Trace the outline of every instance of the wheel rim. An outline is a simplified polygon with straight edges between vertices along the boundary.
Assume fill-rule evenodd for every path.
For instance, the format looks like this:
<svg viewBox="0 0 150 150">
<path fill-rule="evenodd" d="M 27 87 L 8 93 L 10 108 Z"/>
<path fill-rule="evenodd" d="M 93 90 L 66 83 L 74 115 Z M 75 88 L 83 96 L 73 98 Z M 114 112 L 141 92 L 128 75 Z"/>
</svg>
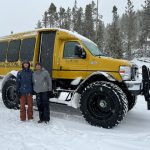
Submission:
<svg viewBox="0 0 150 150">
<path fill-rule="evenodd" d="M 9 100 L 9 103 L 13 105 L 16 105 L 17 100 L 17 96 L 16 89 L 14 86 L 9 86 L 6 91 L 7 100 Z"/>
<path fill-rule="evenodd" d="M 115 110 L 115 106 L 113 101 L 113 97 L 109 94 L 104 92 L 96 91 L 95 91 L 91 93 L 89 97 L 88 104 L 88 109 L 91 114 L 94 118 L 96 118 L 100 120 L 106 120 L 106 119 L 111 117 L 114 114 Z"/>
</svg>

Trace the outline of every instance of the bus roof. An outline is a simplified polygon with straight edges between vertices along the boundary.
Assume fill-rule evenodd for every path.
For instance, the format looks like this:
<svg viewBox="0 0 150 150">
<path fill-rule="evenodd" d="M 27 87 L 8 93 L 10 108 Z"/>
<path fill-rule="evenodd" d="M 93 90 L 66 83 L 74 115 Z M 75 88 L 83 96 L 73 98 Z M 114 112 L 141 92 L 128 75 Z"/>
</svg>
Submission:
<svg viewBox="0 0 150 150">
<path fill-rule="evenodd" d="M 55 28 L 43 28 L 39 29 L 36 29 L 32 31 L 24 32 L 10 35 L 2 37 L 0 37 L 0 41 L 10 40 L 15 39 L 22 38 L 26 37 L 35 36 L 39 33 L 37 32 L 48 31 L 58 31 L 66 33 L 72 37 L 77 38 L 82 40 L 87 41 L 94 43 L 95 42 L 93 42 L 87 38 L 74 31 L 70 31 L 65 29 Z"/>
</svg>

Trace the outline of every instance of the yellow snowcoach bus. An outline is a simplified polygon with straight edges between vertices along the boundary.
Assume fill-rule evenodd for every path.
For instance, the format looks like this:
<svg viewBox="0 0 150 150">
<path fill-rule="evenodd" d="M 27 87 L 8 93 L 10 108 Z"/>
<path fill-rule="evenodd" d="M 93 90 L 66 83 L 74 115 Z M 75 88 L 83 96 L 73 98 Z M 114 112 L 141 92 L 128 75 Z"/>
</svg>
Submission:
<svg viewBox="0 0 150 150">
<path fill-rule="evenodd" d="M 0 38 L 0 75 L 4 77 L 2 83 L 2 98 L 6 107 L 11 109 L 19 107 L 19 102 L 16 93 L 16 76 L 18 71 L 21 67 L 21 61 L 27 60 L 31 62 L 31 67 L 34 67 L 35 63 L 39 62 L 48 70 L 52 77 L 53 81 L 53 91 L 56 97 L 49 100 L 52 102 L 64 104 L 75 108 L 79 108 L 87 122 L 93 125 L 105 128 L 111 128 L 119 124 L 123 119 L 129 110 L 133 108 L 136 102 L 137 95 L 144 94 L 149 106 L 149 73 L 147 68 L 143 65 L 143 82 L 138 80 L 138 69 L 136 65 L 124 60 L 119 60 L 104 56 L 101 51 L 95 43 L 85 37 L 82 36 L 75 32 L 68 31 L 63 29 L 41 29 L 30 32 L 26 32 L 12 35 Z"/>
</svg>

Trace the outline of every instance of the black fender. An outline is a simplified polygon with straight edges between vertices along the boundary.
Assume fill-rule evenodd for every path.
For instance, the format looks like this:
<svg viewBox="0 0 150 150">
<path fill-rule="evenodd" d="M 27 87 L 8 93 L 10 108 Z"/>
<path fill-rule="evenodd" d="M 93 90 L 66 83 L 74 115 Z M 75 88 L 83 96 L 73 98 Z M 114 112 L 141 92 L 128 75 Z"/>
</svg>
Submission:
<svg viewBox="0 0 150 150">
<path fill-rule="evenodd" d="M 12 79 L 16 79 L 17 77 L 17 75 L 18 71 L 12 71 L 10 72 L 4 77 L 2 81 L 1 90 L 2 90 L 5 84 L 8 80 L 12 78 Z"/>
<path fill-rule="evenodd" d="M 90 83 L 98 81 L 108 81 L 113 82 L 117 81 L 113 76 L 105 72 L 103 72 L 97 71 L 99 72 L 95 72 L 93 73 L 81 82 L 75 91 L 74 90 L 73 96 L 71 100 L 70 106 L 71 106 L 77 109 L 78 107 L 79 109 L 79 102 L 82 92 L 86 86 L 88 86 Z"/>
<path fill-rule="evenodd" d="M 109 81 L 113 82 L 117 81 L 113 76 L 108 73 L 104 72 L 96 71 L 98 72 L 95 72 L 93 73 L 80 83 L 80 84 L 75 91 L 76 92 L 81 94 L 84 88 L 89 84 L 93 82 L 100 81 Z"/>
</svg>

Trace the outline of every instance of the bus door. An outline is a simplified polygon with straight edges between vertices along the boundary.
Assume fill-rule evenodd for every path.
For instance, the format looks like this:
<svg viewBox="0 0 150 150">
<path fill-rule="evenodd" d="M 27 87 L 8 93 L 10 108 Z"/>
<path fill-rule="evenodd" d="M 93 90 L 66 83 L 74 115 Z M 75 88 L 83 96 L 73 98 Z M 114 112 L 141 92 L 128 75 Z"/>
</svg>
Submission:
<svg viewBox="0 0 150 150">
<path fill-rule="evenodd" d="M 55 41 L 56 32 L 55 31 L 52 31 L 48 32 L 42 32 L 41 35 L 40 50 L 39 61 L 45 69 L 49 71 L 49 72 L 52 77 L 53 58 L 53 54 Z"/>
</svg>

